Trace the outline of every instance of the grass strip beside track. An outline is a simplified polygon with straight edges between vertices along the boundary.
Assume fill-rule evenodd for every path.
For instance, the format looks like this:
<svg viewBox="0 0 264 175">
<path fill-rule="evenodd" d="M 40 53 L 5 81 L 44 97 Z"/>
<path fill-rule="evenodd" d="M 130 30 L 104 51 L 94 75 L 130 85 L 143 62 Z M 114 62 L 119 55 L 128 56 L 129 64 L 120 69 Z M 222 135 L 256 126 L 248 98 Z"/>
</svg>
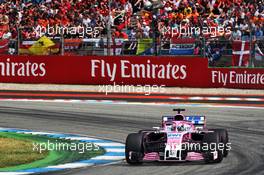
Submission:
<svg viewBox="0 0 264 175">
<path fill-rule="evenodd" d="M 38 160 L 43 159 L 48 156 L 48 151 L 46 151 L 41 154 L 32 150 L 32 143 L 31 141 L 27 141 L 10 138 L 5 138 L 0 136 L 0 168 L 8 167 L 13 166 L 17 166 L 15 165 L 30 163 Z"/>
<path fill-rule="evenodd" d="M 31 158 L 34 146 L 33 147 L 33 143 L 47 143 L 48 141 L 51 143 L 64 143 L 73 144 L 71 143 L 77 144 L 81 142 L 76 141 L 72 141 L 52 138 L 45 136 L 27 134 L 23 134 L 11 132 L 0 132 L 0 138 L 12 140 L 15 139 L 22 142 L 17 142 L 18 144 L 23 143 L 27 143 L 27 150 L 14 151 L 10 150 L 10 159 L 6 159 L 6 161 L 14 161 L 12 162 L 2 162 L 2 164 L 11 165 L 17 165 L 15 166 L 11 166 L 0 168 L 0 172 L 11 171 L 15 171 L 34 168 L 38 168 L 61 164 L 68 163 L 81 160 L 86 160 L 93 157 L 104 154 L 104 150 L 100 148 L 98 151 L 94 150 L 90 151 L 84 151 L 84 153 L 79 153 L 79 151 L 63 150 L 56 150 L 45 151 L 41 153 L 37 151 L 33 154 L 41 154 L 39 158 L 31 162 L 26 161 L 28 157 L 24 157 L 24 164 L 21 164 L 21 161 L 17 162 L 16 157 L 21 156 L 25 156 L 25 151 L 31 155 L 27 155 Z M 28 144 L 32 144 L 32 152 L 28 151 Z M 2 150 L 2 147 L 0 151 L 1 156 L 5 154 L 7 150 Z M 19 147 L 24 146 L 16 145 Z M 1 161 L 0 164 L 1 166 Z"/>
</svg>

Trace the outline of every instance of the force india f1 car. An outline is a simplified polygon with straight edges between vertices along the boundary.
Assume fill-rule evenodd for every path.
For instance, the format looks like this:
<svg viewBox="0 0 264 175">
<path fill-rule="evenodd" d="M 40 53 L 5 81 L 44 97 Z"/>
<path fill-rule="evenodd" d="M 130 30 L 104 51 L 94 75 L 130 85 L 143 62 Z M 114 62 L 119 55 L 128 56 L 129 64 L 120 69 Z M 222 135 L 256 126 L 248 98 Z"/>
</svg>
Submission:
<svg viewBox="0 0 264 175">
<path fill-rule="evenodd" d="M 206 123 L 205 116 L 185 116 L 180 112 L 186 109 L 173 109 L 178 113 L 174 116 L 162 116 L 162 126 L 149 130 L 141 130 L 137 133 L 132 133 L 127 136 L 125 149 L 126 161 L 130 164 L 139 164 L 150 161 L 190 161 L 203 160 L 207 163 L 219 163 L 228 155 L 228 151 L 231 149 L 228 137 L 228 132 L 224 129 L 206 129 Z"/>
</svg>

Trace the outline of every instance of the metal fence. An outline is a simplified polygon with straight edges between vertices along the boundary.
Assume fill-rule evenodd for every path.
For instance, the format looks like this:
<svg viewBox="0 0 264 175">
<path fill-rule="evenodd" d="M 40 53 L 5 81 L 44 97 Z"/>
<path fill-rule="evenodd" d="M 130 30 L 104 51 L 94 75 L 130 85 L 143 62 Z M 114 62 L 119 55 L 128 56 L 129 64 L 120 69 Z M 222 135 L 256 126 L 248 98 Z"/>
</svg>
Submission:
<svg viewBox="0 0 264 175">
<path fill-rule="evenodd" d="M 39 42 L 35 39 L 30 40 L 8 40 L 8 44 L 4 40 L 0 40 L 0 55 L 70 55 L 74 56 L 113 55 L 126 55 L 131 56 L 135 55 L 172 56 L 181 56 L 206 57 L 209 61 L 209 66 L 216 67 L 228 67 L 232 66 L 233 48 L 233 41 L 219 38 L 212 38 L 208 39 L 202 38 L 198 38 L 194 39 L 190 38 L 183 38 L 174 40 L 157 40 L 153 43 L 153 39 L 147 38 L 149 39 L 128 40 L 122 39 L 112 39 L 109 46 L 106 38 L 80 39 L 65 39 L 59 37 L 48 39 L 52 41 L 52 46 L 46 47 L 44 42 L 50 42 L 46 40 Z M 259 38 L 256 40 L 248 41 L 248 45 L 250 46 L 249 63 L 250 63 L 248 67 L 264 67 L 264 38 Z"/>
</svg>

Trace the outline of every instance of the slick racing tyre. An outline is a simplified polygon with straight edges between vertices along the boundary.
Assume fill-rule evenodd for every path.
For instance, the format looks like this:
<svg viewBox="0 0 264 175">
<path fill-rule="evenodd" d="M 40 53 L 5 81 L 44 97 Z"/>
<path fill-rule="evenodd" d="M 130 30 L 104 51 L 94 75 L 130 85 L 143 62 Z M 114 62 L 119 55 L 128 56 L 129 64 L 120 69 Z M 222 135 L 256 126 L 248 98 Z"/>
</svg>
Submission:
<svg viewBox="0 0 264 175">
<path fill-rule="evenodd" d="M 226 157 L 227 157 L 229 152 L 228 147 L 229 139 L 227 130 L 223 129 L 210 129 L 213 131 L 218 133 L 220 138 L 220 142 L 224 144 L 223 156 Z"/>
<path fill-rule="evenodd" d="M 132 133 L 128 135 L 126 139 L 125 151 L 125 155 L 127 163 L 131 164 L 132 165 L 142 164 L 143 162 L 143 134 L 139 133 Z"/>
<path fill-rule="evenodd" d="M 204 158 L 206 163 L 220 163 L 223 159 L 223 152 L 218 149 L 218 145 L 220 142 L 220 137 L 218 132 L 209 132 L 204 135 L 203 142 L 203 146 Z"/>
</svg>

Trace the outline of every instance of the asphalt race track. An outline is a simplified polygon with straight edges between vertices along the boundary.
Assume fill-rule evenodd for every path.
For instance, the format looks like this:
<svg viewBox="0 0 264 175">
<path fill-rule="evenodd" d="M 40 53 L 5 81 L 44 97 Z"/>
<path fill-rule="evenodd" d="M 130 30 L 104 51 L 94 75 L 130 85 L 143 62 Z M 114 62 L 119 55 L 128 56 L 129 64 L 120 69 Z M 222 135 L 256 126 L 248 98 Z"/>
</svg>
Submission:
<svg viewBox="0 0 264 175">
<path fill-rule="evenodd" d="M 174 106 L 159 106 L 128 104 L 114 104 L 70 103 L 46 102 L 8 102 L 0 101 L 0 127 L 7 127 L 29 129 L 37 131 L 50 131 L 88 135 L 124 142 L 128 133 L 142 129 L 160 125 L 161 114 L 173 114 L 172 110 Z M 186 114 L 205 114 L 207 117 L 207 123 L 210 128 L 227 128 L 229 132 L 230 140 L 232 144 L 232 149 L 228 157 L 219 164 L 206 165 L 201 162 L 193 163 L 147 163 L 140 166 L 130 166 L 123 162 L 112 165 L 85 168 L 62 172 L 53 174 L 86 175 L 153 175 L 176 175 L 180 174 L 197 175 L 210 175 L 214 174 L 219 175 L 263 175 L 264 173 L 264 108 L 253 108 L 249 109 L 239 108 L 211 108 L 199 106 L 186 107 Z"/>
</svg>

